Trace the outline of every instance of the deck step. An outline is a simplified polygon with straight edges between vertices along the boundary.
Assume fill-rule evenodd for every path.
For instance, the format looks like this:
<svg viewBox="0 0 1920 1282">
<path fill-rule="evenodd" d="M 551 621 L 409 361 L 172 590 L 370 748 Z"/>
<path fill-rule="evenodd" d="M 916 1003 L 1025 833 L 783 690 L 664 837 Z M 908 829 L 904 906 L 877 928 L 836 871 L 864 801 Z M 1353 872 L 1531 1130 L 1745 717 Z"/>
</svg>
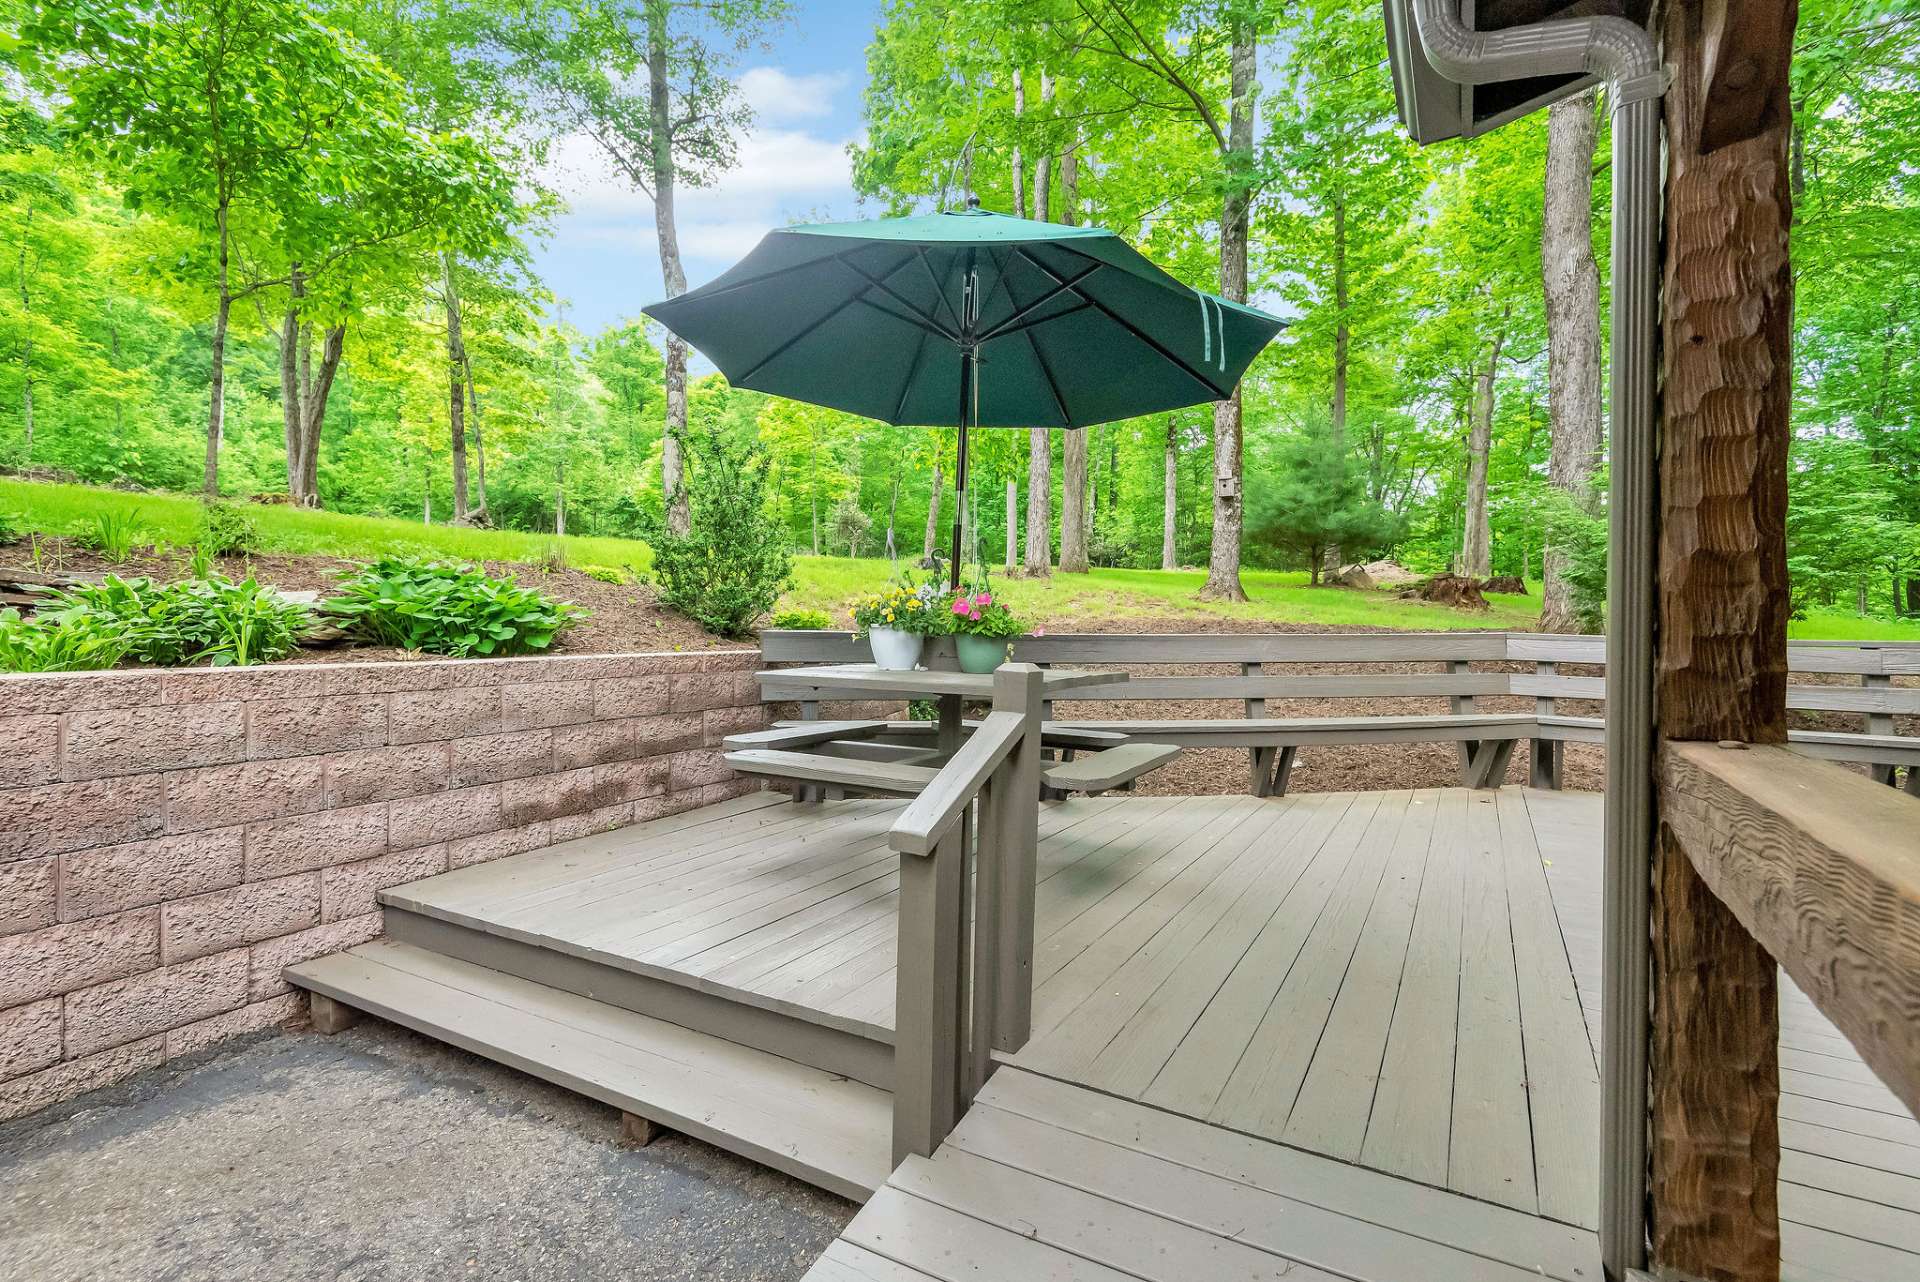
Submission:
<svg viewBox="0 0 1920 1282">
<path fill-rule="evenodd" d="M 679 1131 L 858 1202 L 882 1186 L 889 1172 L 892 1099 L 889 1093 L 750 1047 L 402 943 L 376 942 L 290 967 L 288 982 Z"/>
</svg>

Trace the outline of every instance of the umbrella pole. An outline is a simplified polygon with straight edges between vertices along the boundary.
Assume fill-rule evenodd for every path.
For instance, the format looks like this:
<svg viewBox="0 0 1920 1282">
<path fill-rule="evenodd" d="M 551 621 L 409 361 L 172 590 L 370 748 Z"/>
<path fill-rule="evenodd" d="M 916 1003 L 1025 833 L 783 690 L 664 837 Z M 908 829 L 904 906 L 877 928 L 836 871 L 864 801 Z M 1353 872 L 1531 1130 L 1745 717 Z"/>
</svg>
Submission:
<svg viewBox="0 0 1920 1282">
<path fill-rule="evenodd" d="M 967 410 L 974 396 L 974 363 L 967 352 L 962 351 L 960 372 L 961 408 L 958 427 L 958 442 L 955 474 L 957 501 L 952 530 L 951 553 L 949 572 L 950 589 L 957 591 L 960 585 L 963 548 L 963 533 L 967 503 L 969 450 Z"/>
</svg>

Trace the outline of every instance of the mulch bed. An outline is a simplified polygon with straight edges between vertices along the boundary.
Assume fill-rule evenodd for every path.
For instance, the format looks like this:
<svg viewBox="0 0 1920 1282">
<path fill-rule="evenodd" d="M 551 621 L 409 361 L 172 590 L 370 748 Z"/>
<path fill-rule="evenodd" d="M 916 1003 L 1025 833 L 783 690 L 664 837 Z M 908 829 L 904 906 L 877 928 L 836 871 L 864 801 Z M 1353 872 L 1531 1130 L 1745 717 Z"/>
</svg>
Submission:
<svg viewBox="0 0 1920 1282">
<path fill-rule="evenodd" d="M 751 646 L 751 641 L 725 641 L 660 604 L 651 586 L 610 584 L 565 567 L 551 569 L 522 563 L 483 562 L 489 575 L 513 575 L 520 583 L 592 611 L 586 622 L 562 634 L 549 654 L 570 654 L 680 651 Z M 317 591 L 323 598 L 337 588 L 343 573 L 357 568 L 357 561 L 329 556 L 260 555 L 220 558 L 218 569 L 230 578 L 242 579 L 250 573 L 260 581 L 289 592 Z M 189 554 L 138 549 L 126 562 L 115 564 L 62 538 L 43 538 L 40 569 L 151 578 L 165 583 L 189 576 Z M 391 660 L 418 657 L 392 647 L 334 646 L 302 651 L 287 662 L 301 663 Z M 26 545 L 0 548 L 0 570 L 30 568 Z"/>
</svg>

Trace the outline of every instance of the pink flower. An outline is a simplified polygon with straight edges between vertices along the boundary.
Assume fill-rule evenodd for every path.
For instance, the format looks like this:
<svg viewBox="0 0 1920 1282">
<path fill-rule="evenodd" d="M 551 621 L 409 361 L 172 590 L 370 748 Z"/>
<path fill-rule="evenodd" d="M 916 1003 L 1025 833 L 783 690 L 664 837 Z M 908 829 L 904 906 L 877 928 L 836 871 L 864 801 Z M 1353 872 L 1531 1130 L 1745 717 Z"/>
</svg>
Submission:
<svg viewBox="0 0 1920 1282">
<path fill-rule="evenodd" d="M 955 599 L 952 607 L 952 611 L 955 615 L 966 616 L 969 612 L 969 605 L 965 598 L 963 597 Z"/>
<path fill-rule="evenodd" d="M 975 602 L 978 606 L 985 607 L 990 605 L 992 601 L 991 595 L 986 592 L 982 592 L 975 597 Z"/>
<path fill-rule="evenodd" d="M 1032 630 L 1032 635 L 1037 637 L 1046 635 L 1046 631 L 1044 627 L 1037 627 Z"/>
</svg>

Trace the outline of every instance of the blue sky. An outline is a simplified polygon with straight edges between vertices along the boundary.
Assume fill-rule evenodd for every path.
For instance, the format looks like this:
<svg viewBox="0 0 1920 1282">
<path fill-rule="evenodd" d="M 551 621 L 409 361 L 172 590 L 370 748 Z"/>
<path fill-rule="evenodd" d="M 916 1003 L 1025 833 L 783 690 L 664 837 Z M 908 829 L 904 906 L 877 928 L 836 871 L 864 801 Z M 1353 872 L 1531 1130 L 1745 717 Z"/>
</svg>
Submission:
<svg viewBox="0 0 1920 1282">
<path fill-rule="evenodd" d="M 689 284 L 697 288 L 747 252 L 767 230 L 793 222 L 859 216 L 845 146 L 860 135 L 866 47 L 877 20 L 880 0 L 796 0 L 794 17 L 774 33 L 767 49 L 750 49 L 739 59 L 739 84 L 755 112 L 755 123 L 740 147 L 739 163 L 709 189 L 680 189 L 678 227 Z M 570 205 L 535 258 L 538 270 L 565 307 L 566 319 L 587 334 L 638 315 L 640 307 L 663 296 L 650 200 L 614 176 L 586 138 L 566 140 L 557 150 L 549 180 Z"/>
</svg>

